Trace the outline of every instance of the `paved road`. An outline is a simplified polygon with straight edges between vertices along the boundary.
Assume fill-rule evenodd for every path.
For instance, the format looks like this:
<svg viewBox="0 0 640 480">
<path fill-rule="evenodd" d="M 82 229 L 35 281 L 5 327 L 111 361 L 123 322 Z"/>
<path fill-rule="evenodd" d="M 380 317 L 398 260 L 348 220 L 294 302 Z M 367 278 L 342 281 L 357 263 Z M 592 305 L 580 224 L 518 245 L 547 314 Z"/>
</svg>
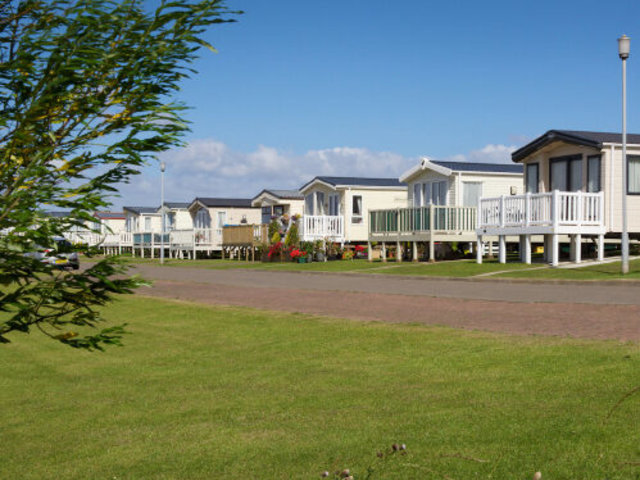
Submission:
<svg viewBox="0 0 640 480">
<path fill-rule="evenodd" d="M 198 268 L 162 267 L 148 265 L 138 265 L 135 270 L 146 278 L 157 280 L 202 283 L 251 288 L 304 289 L 302 290 L 370 293 L 514 302 L 577 303 L 625 305 L 640 305 L 640 284 L 634 283 L 625 284 L 621 282 L 611 283 L 551 283 L 480 279 L 452 279 L 428 277 L 409 277 L 389 275 L 310 273 L 265 271 L 232 269 L 220 270 Z"/>
<path fill-rule="evenodd" d="M 321 274 L 244 270 L 217 270 L 140 265 L 135 268 L 136 272 L 155 282 L 152 288 L 139 290 L 143 295 L 221 305 L 243 306 L 271 310 L 325 315 L 356 320 L 415 323 L 524 335 L 547 335 L 630 341 L 640 341 L 640 287 L 630 284 L 546 284 L 485 280 L 465 281 L 429 278 L 415 278 L 361 274 Z"/>
</svg>

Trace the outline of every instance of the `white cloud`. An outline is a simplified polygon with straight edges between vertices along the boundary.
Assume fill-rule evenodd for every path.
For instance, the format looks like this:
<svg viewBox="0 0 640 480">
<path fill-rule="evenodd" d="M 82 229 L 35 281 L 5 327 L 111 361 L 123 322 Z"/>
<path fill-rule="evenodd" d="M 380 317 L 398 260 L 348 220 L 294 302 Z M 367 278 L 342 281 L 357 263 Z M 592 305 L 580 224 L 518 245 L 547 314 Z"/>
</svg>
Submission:
<svg viewBox="0 0 640 480">
<path fill-rule="evenodd" d="M 301 155 L 262 145 L 249 153 L 234 151 L 223 143 L 212 139 L 199 139 L 191 142 L 184 148 L 163 153 L 160 158 L 167 163 L 165 178 L 165 198 L 170 201 L 191 201 L 197 196 L 252 198 L 264 188 L 297 189 L 317 175 L 342 176 L 397 177 L 417 162 L 418 158 L 408 158 L 392 152 L 374 152 L 365 148 L 339 147 L 308 151 Z M 121 198 L 114 202 L 117 206 L 124 205 L 160 205 L 160 180 L 157 166 L 147 168 L 143 174 L 133 178 L 131 183 L 120 188 Z"/>
<path fill-rule="evenodd" d="M 248 153 L 233 150 L 224 143 L 211 139 L 199 139 L 191 142 L 184 148 L 163 153 L 160 158 L 167 163 L 165 178 L 165 200 L 191 202 L 196 196 L 251 198 L 265 188 L 297 189 L 317 175 L 333 176 L 397 177 L 418 163 L 419 158 L 409 158 L 393 152 L 376 152 L 364 148 L 338 147 L 307 151 L 303 154 L 297 154 L 262 145 Z M 140 175 L 132 178 L 131 183 L 120 188 L 121 198 L 114 201 L 116 207 L 125 205 L 155 206 L 160 204 L 160 187 L 159 168 L 155 165 L 149 167 Z M 458 154 L 445 158 L 451 161 L 510 163 L 511 153 L 517 147 L 498 144 L 489 144 L 482 148 L 465 154 Z"/>
<path fill-rule="evenodd" d="M 511 145 L 493 144 L 489 144 L 478 150 L 474 150 L 466 154 L 459 154 L 449 157 L 448 160 L 453 161 L 462 161 L 486 163 L 511 163 L 511 153 L 518 147 Z"/>
</svg>

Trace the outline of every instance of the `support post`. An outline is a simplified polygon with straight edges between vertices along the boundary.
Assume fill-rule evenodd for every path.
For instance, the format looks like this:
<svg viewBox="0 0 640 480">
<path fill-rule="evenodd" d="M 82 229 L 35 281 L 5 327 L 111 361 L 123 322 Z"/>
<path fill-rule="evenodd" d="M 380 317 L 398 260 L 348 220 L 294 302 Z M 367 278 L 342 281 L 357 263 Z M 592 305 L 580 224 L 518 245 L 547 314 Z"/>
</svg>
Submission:
<svg viewBox="0 0 640 480">
<path fill-rule="evenodd" d="M 434 261 L 435 263 L 435 247 L 433 230 L 430 234 L 429 239 L 429 262 L 433 263 Z"/>
<path fill-rule="evenodd" d="M 576 234 L 574 238 L 575 248 L 575 253 L 574 262 L 579 264 L 580 262 L 581 264 L 581 259 L 582 241 L 581 234 Z"/>
<path fill-rule="evenodd" d="M 396 261 L 398 262 L 402 262 L 402 252 L 401 245 L 400 241 L 397 241 L 396 244 Z"/>
<path fill-rule="evenodd" d="M 382 251 L 381 249 L 382 262 L 387 262 L 387 258 L 386 243 L 384 242 L 382 242 Z"/>
<path fill-rule="evenodd" d="M 499 263 L 503 263 L 502 264 L 506 263 L 506 236 L 504 235 L 499 235 Z"/>
<path fill-rule="evenodd" d="M 477 264 L 482 264 L 483 260 L 483 245 L 482 236 L 478 234 L 477 238 L 476 255 L 476 260 Z"/>
<path fill-rule="evenodd" d="M 597 255 L 598 261 L 603 261 L 604 259 L 605 244 L 604 243 L 604 235 L 600 234 L 602 235 L 598 235 Z"/>
<path fill-rule="evenodd" d="M 371 241 L 368 241 L 367 244 L 367 258 L 369 262 L 371 262 L 373 261 L 372 250 L 372 245 Z"/>
<path fill-rule="evenodd" d="M 559 238 L 558 234 L 553 234 L 551 243 L 552 243 L 551 261 L 551 265 L 555 267 L 556 266 L 558 266 L 559 262 Z"/>
<path fill-rule="evenodd" d="M 416 262 L 419 260 L 418 257 L 418 246 L 416 241 L 415 241 L 413 242 L 412 243 L 412 259 L 415 263 Z"/>
<path fill-rule="evenodd" d="M 531 235 L 525 235 L 524 248 L 524 258 L 523 260 L 525 264 L 531 264 L 531 255 L 532 251 L 531 246 Z"/>
</svg>

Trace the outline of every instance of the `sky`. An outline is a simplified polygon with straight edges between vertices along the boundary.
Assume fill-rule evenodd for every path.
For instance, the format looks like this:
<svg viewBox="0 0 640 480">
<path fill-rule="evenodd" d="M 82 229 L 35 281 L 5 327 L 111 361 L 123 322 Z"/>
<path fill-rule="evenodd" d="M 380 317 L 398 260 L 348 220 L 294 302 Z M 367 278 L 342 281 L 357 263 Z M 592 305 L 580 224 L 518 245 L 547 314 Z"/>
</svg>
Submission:
<svg viewBox="0 0 640 480">
<path fill-rule="evenodd" d="M 640 1 L 634 0 L 477 1 L 385 0 L 226 0 L 228 8 L 245 12 L 232 24 L 215 25 L 204 35 L 218 50 L 217 55 L 203 49 L 195 66 L 199 73 L 184 82 L 177 98 L 192 108 L 185 115 L 192 123 L 186 147 L 162 153 L 160 158 L 166 162 L 165 200 L 191 202 L 196 196 L 252 198 L 265 188 L 296 189 L 317 175 L 397 177 L 417 163 L 422 155 L 437 160 L 510 162 L 510 152 L 551 129 L 621 131 L 621 62 L 617 54 L 617 38 L 624 33 L 631 37 L 631 56 L 628 62 L 628 131 L 640 133 L 640 53 Z M 156 162 L 122 187 L 113 207 L 160 205 L 160 172 Z"/>
</svg>

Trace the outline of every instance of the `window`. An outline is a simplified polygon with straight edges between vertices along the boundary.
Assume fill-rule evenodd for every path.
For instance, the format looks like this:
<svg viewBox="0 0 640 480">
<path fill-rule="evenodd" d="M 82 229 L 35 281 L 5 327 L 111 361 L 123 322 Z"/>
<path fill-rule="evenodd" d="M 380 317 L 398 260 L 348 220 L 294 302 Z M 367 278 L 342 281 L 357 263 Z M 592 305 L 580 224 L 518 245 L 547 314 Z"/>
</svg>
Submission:
<svg viewBox="0 0 640 480">
<path fill-rule="evenodd" d="M 531 193 L 539 193 L 539 165 L 536 163 L 531 163 L 526 165 L 526 192 Z"/>
<path fill-rule="evenodd" d="M 151 232 L 151 217 L 147 216 L 145 217 L 144 218 L 144 223 L 145 231 L 149 232 L 150 230 Z"/>
<path fill-rule="evenodd" d="M 362 196 L 358 195 L 354 195 L 352 198 L 352 223 L 362 223 L 363 219 L 362 214 L 363 210 L 362 209 Z"/>
<path fill-rule="evenodd" d="M 421 206 L 421 200 L 422 184 L 418 183 L 416 183 L 415 185 L 414 183 L 413 196 L 413 207 L 417 207 Z"/>
<path fill-rule="evenodd" d="M 197 228 L 206 229 L 210 228 L 211 224 L 211 219 L 208 210 L 204 208 L 200 208 L 196 213 L 195 222 L 195 227 Z"/>
<path fill-rule="evenodd" d="M 482 193 L 482 182 L 463 182 L 463 206 L 470 207 L 477 207 Z"/>
<path fill-rule="evenodd" d="M 446 202 L 448 185 L 447 181 L 438 181 L 436 182 L 432 182 L 431 189 L 431 203 L 435 205 L 446 205 Z"/>
<path fill-rule="evenodd" d="M 594 156 L 589 156 L 587 159 L 587 192 L 597 192 L 601 191 L 601 157 L 598 155 Z"/>
<path fill-rule="evenodd" d="M 165 212 L 165 229 L 166 231 L 170 231 L 174 229 L 175 227 L 175 212 Z"/>
<path fill-rule="evenodd" d="M 261 211 L 261 215 L 262 223 L 266 224 L 270 223 L 272 214 L 270 205 L 265 207 L 262 207 Z"/>
<path fill-rule="evenodd" d="M 280 205 L 278 205 L 273 207 L 273 214 L 276 216 L 283 216 L 284 214 L 284 206 Z"/>
<path fill-rule="evenodd" d="M 431 183 L 424 183 L 422 186 L 422 206 L 427 205 L 431 203 Z"/>
<path fill-rule="evenodd" d="M 226 223 L 226 211 L 220 211 L 218 212 L 217 213 L 217 228 L 219 229 L 223 228 Z"/>
<path fill-rule="evenodd" d="M 325 196 L 324 192 L 316 192 L 316 202 L 315 206 L 316 210 L 316 215 L 324 215 L 325 213 L 325 205 L 324 207 Z"/>
<path fill-rule="evenodd" d="M 333 216 L 337 216 L 340 214 L 339 211 L 339 196 L 336 194 L 333 194 L 329 195 L 329 210 L 328 215 Z"/>
<path fill-rule="evenodd" d="M 314 215 L 314 197 L 313 193 L 312 193 L 305 196 L 305 213 L 308 215 Z"/>
<path fill-rule="evenodd" d="M 627 155 L 627 194 L 640 194 L 640 156 L 635 156 Z"/>
<path fill-rule="evenodd" d="M 570 191 L 578 191 L 582 189 L 582 155 L 573 155 L 571 156 L 559 157 L 550 159 L 550 166 L 551 190 Z"/>
</svg>

